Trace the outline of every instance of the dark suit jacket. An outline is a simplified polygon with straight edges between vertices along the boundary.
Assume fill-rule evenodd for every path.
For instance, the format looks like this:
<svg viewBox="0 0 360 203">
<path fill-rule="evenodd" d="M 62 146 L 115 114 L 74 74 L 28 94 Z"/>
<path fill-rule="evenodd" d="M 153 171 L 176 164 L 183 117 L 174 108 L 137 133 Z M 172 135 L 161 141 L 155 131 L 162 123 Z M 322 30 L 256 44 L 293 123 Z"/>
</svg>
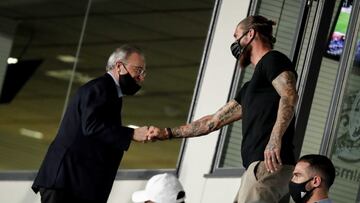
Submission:
<svg viewBox="0 0 360 203">
<path fill-rule="evenodd" d="M 113 79 L 108 73 L 103 76 L 95 79 L 80 87 L 78 91 L 68 106 L 57 135 L 51 144 L 40 168 L 32 187 L 36 193 L 40 187 L 55 189 L 63 189 L 72 193 L 78 197 L 97 202 L 106 202 L 116 175 L 118 167 L 122 158 L 124 150 L 128 150 L 132 137 L 133 129 L 121 126 L 121 113 L 122 99 L 118 97 L 115 83 Z"/>
</svg>

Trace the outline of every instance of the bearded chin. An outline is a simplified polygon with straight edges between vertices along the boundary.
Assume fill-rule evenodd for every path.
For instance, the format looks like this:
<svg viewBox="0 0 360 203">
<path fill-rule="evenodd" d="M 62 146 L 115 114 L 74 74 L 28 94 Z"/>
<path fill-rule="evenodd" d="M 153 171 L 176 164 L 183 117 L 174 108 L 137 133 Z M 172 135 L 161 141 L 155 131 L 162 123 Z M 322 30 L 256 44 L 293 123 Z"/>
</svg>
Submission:
<svg viewBox="0 0 360 203">
<path fill-rule="evenodd" d="M 251 61 L 250 59 L 251 57 L 251 53 L 252 47 L 250 44 L 243 52 L 240 57 L 240 67 L 244 69 L 245 68 L 249 65 L 250 65 Z"/>
</svg>

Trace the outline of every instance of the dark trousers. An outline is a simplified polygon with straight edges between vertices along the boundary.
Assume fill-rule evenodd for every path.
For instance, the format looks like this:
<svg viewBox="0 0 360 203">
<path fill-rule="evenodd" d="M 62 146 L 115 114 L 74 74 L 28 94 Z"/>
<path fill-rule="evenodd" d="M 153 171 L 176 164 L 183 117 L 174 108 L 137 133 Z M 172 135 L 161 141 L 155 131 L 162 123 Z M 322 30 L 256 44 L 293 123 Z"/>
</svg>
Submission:
<svg viewBox="0 0 360 203">
<path fill-rule="evenodd" d="M 82 199 L 77 197 L 66 191 L 59 189 L 54 189 L 40 188 L 41 202 L 42 203 L 98 203 L 95 201 L 91 201 Z"/>
</svg>

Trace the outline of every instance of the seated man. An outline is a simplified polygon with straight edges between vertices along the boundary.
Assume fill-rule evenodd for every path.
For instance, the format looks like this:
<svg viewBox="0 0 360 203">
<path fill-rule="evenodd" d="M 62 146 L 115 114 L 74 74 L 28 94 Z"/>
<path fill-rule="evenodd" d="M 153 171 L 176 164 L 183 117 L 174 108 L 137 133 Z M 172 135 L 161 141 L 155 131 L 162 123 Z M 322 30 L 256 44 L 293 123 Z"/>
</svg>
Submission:
<svg viewBox="0 0 360 203">
<path fill-rule="evenodd" d="M 300 158 L 297 163 L 293 172 L 293 176 L 289 184 L 289 191 L 292 198 L 296 203 L 332 203 L 328 196 L 329 190 L 334 181 L 335 177 L 335 169 L 330 159 L 325 156 L 321 155 L 309 154 L 311 155 L 306 155 Z"/>
<path fill-rule="evenodd" d="M 160 174 L 154 176 L 147 182 L 145 190 L 134 192 L 132 196 L 132 201 L 136 203 L 142 203 L 140 202 L 151 203 L 185 203 L 185 193 L 183 188 L 181 184 L 177 178 L 173 175 L 168 173 Z"/>
</svg>

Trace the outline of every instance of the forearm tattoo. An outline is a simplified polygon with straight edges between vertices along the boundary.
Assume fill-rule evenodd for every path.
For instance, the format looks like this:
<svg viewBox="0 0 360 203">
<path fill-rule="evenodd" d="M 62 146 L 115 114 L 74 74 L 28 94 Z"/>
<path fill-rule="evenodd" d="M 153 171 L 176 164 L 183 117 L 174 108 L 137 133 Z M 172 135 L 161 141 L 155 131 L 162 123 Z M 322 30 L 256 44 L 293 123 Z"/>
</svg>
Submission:
<svg viewBox="0 0 360 203">
<path fill-rule="evenodd" d="M 214 124 L 215 123 L 211 122 L 207 125 L 207 120 L 212 116 L 207 116 L 202 118 L 187 125 L 172 128 L 171 131 L 173 135 L 174 138 L 180 138 L 185 137 L 183 138 L 190 137 L 198 136 L 200 135 L 207 134 L 209 130 L 213 128 Z"/>
<path fill-rule="evenodd" d="M 194 121 L 189 124 L 183 126 L 172 128 L 171 130 L 173 137 L 178 138 L 194 137 L 207 134 L 218 129 L 227 124 L 235 120 L 240 119 L 241 115 L 241 107 L 236 101 L 232 100 L 225 105 L 221 108 L 213 115 L 209 115 L 202 118 L 198 120 Z"/>
<path fill-rule="evenodd" d="M 241 110 L 241 105 L 240 105 L 235 101 L 233 100 L 228 103 L 228 104 L 218 111 L 219 122 L 221 123 L 225 123 L 226 124 L 230 121 L 232 121 L 237 118 L 235 115 L 240 113 L 242 109 Z"/>
<path fill-rule="evenodd" d="M 270 139 L 267 146 L 266 147 L 267 150 L 275 150 L 275 149 L 280 147 L 281 136 L 280 136 L 273 134 L 270 137 Z"/>
<path fill-rule="evenodd" d="M 285 132 L 291 121 L 294 115 L 296 105 L 298 96 L 296 92 L 296 80 L 295 75 L 291 72 L 287 71 L 280 74 L 273 82 L 275 88 L 281 97 L 279 102 L 279 106 L 278 110 L 277 117 L 275 124 L 273 128 L 272 135 L 271 139 L 280 139 Z M 277 140 L 272 140 L 275 141 Z"/>
</svg>

